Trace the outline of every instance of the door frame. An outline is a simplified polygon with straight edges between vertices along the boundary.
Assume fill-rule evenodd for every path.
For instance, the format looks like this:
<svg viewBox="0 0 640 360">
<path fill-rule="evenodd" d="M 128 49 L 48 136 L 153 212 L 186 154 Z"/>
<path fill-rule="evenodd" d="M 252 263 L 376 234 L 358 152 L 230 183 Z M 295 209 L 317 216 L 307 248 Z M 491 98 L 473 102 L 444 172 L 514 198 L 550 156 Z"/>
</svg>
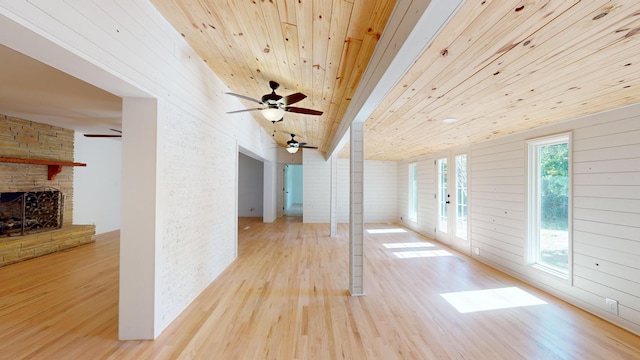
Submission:
<svg viewBox="0 0 640 360">
<path fill-rule="evenodd" d="M 469 191 L 470 187 L 469 164 L 469 147 L 465 147 L 454 150 L 441 152 L 434 155 L 435 177 L 436 190 L 435 199 L 436 214 L 435 233 L 436 240 L 442 243 L 453 247 L 466 254 L 471 254 L 469 207 Z M 466 205 L 467 209 L 466 216 L 466 239 L 461 238 L 456 235 L 457 219 L 457 180 L 456 157 L 460 155 L 467 155 L 466 170 Z M 440 229 L 440 213 L 443 197 L 441 189 L 440 172 L 440 160 L 447 159 L 447 179 L 446 188 L 447 200 L 450 202 L 446 205 L 447 211 L 447 228 L 445 232 Z"/>
</svg>

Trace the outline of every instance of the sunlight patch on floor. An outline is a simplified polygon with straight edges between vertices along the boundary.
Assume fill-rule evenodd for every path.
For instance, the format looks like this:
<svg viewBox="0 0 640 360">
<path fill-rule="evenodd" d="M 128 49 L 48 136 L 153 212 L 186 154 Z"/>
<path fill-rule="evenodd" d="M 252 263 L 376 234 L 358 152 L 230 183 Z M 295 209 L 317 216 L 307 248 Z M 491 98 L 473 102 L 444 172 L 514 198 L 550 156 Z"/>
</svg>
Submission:
<svg viewBox="0 0 640 360">
<path fill-rule="evenodd" d="M 404 233 L 408 232 L 404 229 L 400 228 L 387 228 L 383 229 L 369 229 L 365 231 L 370 234 L 381 234 L 400 233 Z"/>
<path fill-rule="evenodd" d="M 415 258 L 436 257 L 449 256 L 453 256 L 453 254 L 445 250 L 423 250 L 419 251 L 414 251 L 392 252 L 396 257 L 405 259 L 406 258 Z"/>
<path fill-rule="evenodd" d="M 502 309 L 547 304 L 546 302 L 516 287 L 504 288 L 458 292 L 441 294 L 441 296 L 461 313 L 468 313 L 482 311 Z"/>
<path fill-rule="evenodd" d="M 389 243 L 381 244 L 386 248 L 390 249 L 407 248 L 417 248 L 430 247 L 434 247 L 435 245 L 431 243 L 427 242 L 408 242 L 404 243 Z"/>
</svg>

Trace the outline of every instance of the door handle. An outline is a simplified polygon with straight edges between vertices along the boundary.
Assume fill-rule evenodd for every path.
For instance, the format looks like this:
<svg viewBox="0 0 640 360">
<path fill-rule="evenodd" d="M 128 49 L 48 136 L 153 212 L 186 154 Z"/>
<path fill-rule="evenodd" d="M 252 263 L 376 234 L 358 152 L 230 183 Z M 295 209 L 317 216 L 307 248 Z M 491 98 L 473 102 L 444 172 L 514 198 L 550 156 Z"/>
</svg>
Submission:
<svg viewBox="0 0 640 360">
<path fill-rule="evenodd" d="M 447 199 L 446 204 L 449 204 L 451 202 L 448 200 Z"/>
</svg>

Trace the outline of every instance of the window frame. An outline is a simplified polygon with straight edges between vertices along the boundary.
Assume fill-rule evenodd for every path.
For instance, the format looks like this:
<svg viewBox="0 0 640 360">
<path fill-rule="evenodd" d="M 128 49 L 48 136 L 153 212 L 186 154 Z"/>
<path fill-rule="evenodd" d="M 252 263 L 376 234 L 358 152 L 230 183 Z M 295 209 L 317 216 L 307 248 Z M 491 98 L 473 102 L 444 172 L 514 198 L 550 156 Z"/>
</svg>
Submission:
<svg viewBox="0 0 640 360">
<path fill-rule="evenodd" d="M 573 186 L 572 179 L 572 132 L 566 132 L 527 140 L 527 213 L 527 228 L 526 265 L 541 272 L 569 282 L 571 285 L 573 282 L 573 252 L 572 219 Z M 567 242 L 568 270 L 564 272 L 554 267 L 549 266 L 540 262 L 540 230 L 541 226 L 539 196 L 540 186 L 539 181 L 539 149 L 543 146 L 553 145 L 562 143 L 567 143 L 568 151 L 567 188 Z"/>
<path fill-rule="evenodd" d="M 455 178 L 454 182 L 455 200 L 454 215 L 455 219 L 455 237 L 466 242 L 469 242 L 469 203 L 468 205 L 469 198 L 468 194 L 469 190 L 468 161 L 469 157 L 467 152 L 452 155 L 455 168 Z M 460 157 L 464 157 L 464 165 L 465 177 L 464 188 L 459 187 L 460 170 L 458 160 Z M 463 237 L 460 236 L 459 221 L 460 215 L 459 211 L 462 204 L 464 211 L 464 221 L 465 227 Z M 461 190 L 463 190 L 465 203 L 461 204 L 462 196 Z"/>
</svg>

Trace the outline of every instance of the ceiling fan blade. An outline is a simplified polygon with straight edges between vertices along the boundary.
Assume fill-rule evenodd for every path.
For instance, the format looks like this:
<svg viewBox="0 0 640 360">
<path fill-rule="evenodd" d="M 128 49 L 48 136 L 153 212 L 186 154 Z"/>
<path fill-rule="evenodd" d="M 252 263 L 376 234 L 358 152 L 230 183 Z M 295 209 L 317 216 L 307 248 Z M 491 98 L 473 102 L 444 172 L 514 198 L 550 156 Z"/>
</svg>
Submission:
<svg viewBox="0 0 640 360">
<path fill-rule="evenodd" d="M 318 147 L 316 146 L 304 146 L 300 145 L 299 147 L 301 148 L 314 149 L 318 149 Z"/>
<path fill-rule="evenodd" d="M 120 138 L 123 136 L 121 135 L 115 135 L 97 134 L 84 134 L 85 137 L 94 138 Z"/>
<path fill-rule="evenodd" d="M 121 130 L 117 130 L 117 129 L 110 128 L 111 131 L 117 132 L 121 134 L 122 134 L 122 131 Z"/>
<path fill-rule="evenodd" d="M 306 142 L 299 142 L 298 144 L 299 146 L 303 146 L 307 144 Z"/>
<path fill-rule="evenodd" d="M 262 108 L 253 108 L 249 109 L 245 109 L 233 111 L 227 112 L 227 114 L 229 114 L 243 112 L 258 110 L 262 110 Z"/>
<path fill-rule="evenodd" d="M 299 92 L 283 97 L 284 104 L 287 105 L 293 104 L 302 100 L 306 98 L 307 97 L 306 95 Z"/>
<path fill-rule="evenodd" d="M 295 107 L 291 107 L 287 106 L 286 108 L 285 106 L 285 111 L 310 115 L 322 115 L 323 113 L 324 112 L 310 109 Z"/>
<path fill-rule="evenodd" d="M 227 92 L 226 93 L 226 94 L 234 96 L 250 101 L 255 102 L 259 104 L 263 104 L 261 101 L 250 97 L 238 94 Z"/>
</svg>

